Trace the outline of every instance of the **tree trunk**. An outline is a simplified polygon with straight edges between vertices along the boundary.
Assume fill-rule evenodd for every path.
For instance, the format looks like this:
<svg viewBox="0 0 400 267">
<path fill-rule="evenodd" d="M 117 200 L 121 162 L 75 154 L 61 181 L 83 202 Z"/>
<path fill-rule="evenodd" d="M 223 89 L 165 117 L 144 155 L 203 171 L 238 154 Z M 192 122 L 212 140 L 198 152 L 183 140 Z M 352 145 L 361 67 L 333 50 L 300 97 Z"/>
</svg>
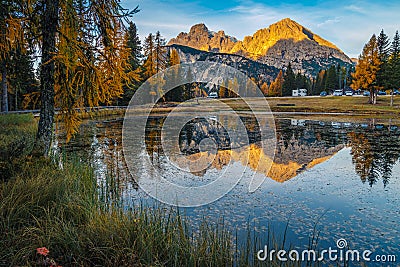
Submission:
<svg viewBox="0 0 400 267">
<path fill-rule="evenodd" d="M 373 103 L 371 104 L 375 105 L 377 101 L 377 93 L 374 89 L 373 92 Z"/>
<path fill-rule="evenodd" d="M 369 102 L 370 104 L 375 105 L 377 101 L 377 91 L 376 93 L 375 89 L 371 89 L 370 91 Z"/>
<path fill-rule="evenodd" d="M 14 110 L 17 111 L 18 109 L 18 86 L 15 86 L 14 91 L 15 89 L 15 100 L 14 98 L 15 102 L 15 105 Z"/>
<path fill-rule="evenodd" d="M 55 80 L 54 76 L 55 72 L 55 67 L 54 58 L 56 50 L 56 39 L 57 27 L 59 19 L 59 0 L 44 0 L 44 6 L 43 17 L 41 17 L 43 42 L 42 47 L 42 61 L 40 77 L 41 102 L 40 117 L 36 141 L 35 148 L 35 152 L 39 153 L 45 156 L 49 155 L 52 140 L 54 116 L 54 98 L 55 92 L 54 90 Z"/>
<path fill-rule="evenodd" d="M 1 111 L 7 113 L 8 113 L 9 109 L 8 104 L 8 97 L 7 78 L 7 70 L 4 62 L 2 65 L 1 71 L 2 73 L 2 80 L 1 84 L 2 92 L 2 106 Z"/>
<path fill-rule="evenodd" d="M 369 92 L 370 92 L 369 99 L 369 104 L 373 104 L 373 93 L 374 93 L 372 89 L 370 89 Z"/>
<path fill-rule="evenodd" d="M 391 93 L 390 104 L 391 108 L 393 106 L 394 98 L 394 91 L 392 88 Z"/>
</svg>

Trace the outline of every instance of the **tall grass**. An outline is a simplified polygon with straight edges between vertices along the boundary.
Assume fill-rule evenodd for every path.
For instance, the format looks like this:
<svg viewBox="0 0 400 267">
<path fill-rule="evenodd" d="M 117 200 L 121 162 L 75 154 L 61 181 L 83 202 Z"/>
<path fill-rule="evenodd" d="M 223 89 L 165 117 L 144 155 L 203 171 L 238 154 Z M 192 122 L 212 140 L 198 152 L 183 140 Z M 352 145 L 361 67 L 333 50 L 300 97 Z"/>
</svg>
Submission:
<svg viewBox="0 0 400 267">
<path fill-rule="evenodd" d="M 34 265 L 38 259 L 34 249 L 44 246 L 48 248 L 55 261 L 66 266 L 74 265 L 85 266 L 138 266 L 142 265 L 163 266 L 189 266 L 204 265 L 223 266 L 230 263 L 230 246 L 227 232 L 223 230 L 219 232 L 210 227 L 203 227 L 198 238 L 194 239 L 188 226 L 178 210 L 158 207 L 150 208 L 137 208 L 127 211 L 115 206 L 105 207 L 98 202 L 96 184 L 92 170 L 78 161 L 65 163 L 63 170 L 58 169 L 55 164 L 47 159 L 28 161 L 19 174 L 0 186 L 0 232 L 5 234 L 0 236 L 0 265 L 6 266 L 25 265 Z"/>
<path fill-rule="evenodd" d="M 37 127 L 32 115 L 30 114 L 20 115 L 14 114 L 12 115 L 0 115 L 0 180 L 6 180 L 17 174 L 21 164 L 25 158 L 32 150 L 33 146 Z"/>
</svg>

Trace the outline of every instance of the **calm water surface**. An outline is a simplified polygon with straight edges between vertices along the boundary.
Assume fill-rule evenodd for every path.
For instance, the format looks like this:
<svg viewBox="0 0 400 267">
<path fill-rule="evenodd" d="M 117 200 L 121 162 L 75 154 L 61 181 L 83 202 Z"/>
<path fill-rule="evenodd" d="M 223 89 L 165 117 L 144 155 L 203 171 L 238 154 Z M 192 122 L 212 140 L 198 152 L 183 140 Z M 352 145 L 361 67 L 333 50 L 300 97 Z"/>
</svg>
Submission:
<svg viewBox="0 0 400 267">
<path fill-rule="evenodd" d="M 378 253 L 393 254 L 400 258 L 400 127 L 388 120 L 363 119 L 356 123 L 346 122 L 337 118 L 318 120 L 303 120 L 288 118 L 276 119 L 277 146 L 271 169 L 267 170 L 261 166 L 255 167 L 263 152 L 257 146 L 257 134 L 250 135 L 249 144 L 240 149 L 241 153 L 229 154 L 229 148 L 232 143 L 218 128 L 214 122 L 215 118 L 192 120 L 182 129 L 179 135 L 180 152 L 188 157 L 209 156 L 215 158 L 206 170 L 198 170 L 195 165 L 188 175 L 179 176 L 166 166 L 167 159 L 163 153 L 160 143 L 160 134 L 165 116 L 153 116 L 148 119 L 146 134 L 146 145 L 135 147 L 138 157 L 137 172 L 129 173 L 124 162 L 121 144 L 121 133 L 123 118 L 89 121 L 82 125 L 80 133 L 69 144 L 64 144 L 60 135 L 58 145 L 77 154 L 92 164 L 95 169 L 100 189 L 106 202 L 119 198 L 127 208 L 144 203 L 154 205 L 155 201 L 139 188 L 135 180 L 152 175 L 141 157 L 149 157 L 153 165 L 166 173 L 171 173 L 169 179 L 177 184 L 196 186 L 211 182 L 223 172 L 235 165 L 243 165 L 243 157 L 249 158 L 248 169 L 239 183 L 231 192 L 214 203 L 201 207 L 183 209 L 185 214 L 189 217 L 194 227 L 205 218 L 212 223 L 223 217 L 226 226 L 234 231 L 238 230 L 239 237 L 243 235 L 248 224 L 257 231 L 265 232 L 268 227 L 278 234 L 283 232 L 288 221 L 287 242 L 298 248 L 306 248 L 315 225 L 320 234 L 319 248 L 335 247 L 337 238 L 345 238 L 352 249 L 364 250 L 368 249 Z M 268 178 L 255 193 L 248 193 L 248 183 L 254 170 Z M 205 138 L 210 138 L 219 145 L 210 152 L 200 141 Z M 254 120 L 242 118 L 248 129 L 254 129 Z"/>
</svg>

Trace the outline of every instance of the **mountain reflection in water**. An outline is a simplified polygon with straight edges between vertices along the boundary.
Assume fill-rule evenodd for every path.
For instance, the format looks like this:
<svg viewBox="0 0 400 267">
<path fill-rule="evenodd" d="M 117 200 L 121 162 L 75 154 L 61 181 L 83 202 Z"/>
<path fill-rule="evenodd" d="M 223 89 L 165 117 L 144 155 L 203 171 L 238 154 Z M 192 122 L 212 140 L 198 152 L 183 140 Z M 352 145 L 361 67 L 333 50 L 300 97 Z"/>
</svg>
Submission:
<svg viewBox="0 0 400 267">
<path fill-rule="evenodd" d="M 204 119 L 189 122 L 181 131 L 179 143 L 181 151 L 188 160 L 202 165 L 202 162 L 213 162 L 205 169 L 198 173 L 196 166 L 191 166 L 192 173 L 198 176 L 202 176 L 210 169 L 220 170 L 232 161 L 248 165 L 251 169 L 264 174 L 275 181 L 284 182 L 294 177 L 298 174 L 328 160 L 339 151 L 347 146 L 351 148 L 351 153 L 356 172 L 360 177 L 363 183 L 368 182 L 371 186 L 381 179 L 386 187 L 390 179 L 392 167 L 399 160 L 400 152 L 400 129 L 396 126 L 385 126 L 381 124 L 375 125 L 371 123 L 361 123 L 361 124 L 280 119 L 276 121 L 277 143 L 274 160 L 267 156 L 257 143 L 257 140 L 250 138 L 250 144 L 233 151 L 229 149 L 232 145 L 218 126 L 212 119 Z M 163 153 L 160 144 L 161 130 L 164 118 L 159 117 L 150 119 L 146 139 L 146 149 L 151 158 L 162 157 Z M 218 145 L 218 149 L 214 151 L 200 148 L 201 140 L 210 139 Z M 244 120 L 247 128 L 257 128 L 249 125 L 256 122 L 249 120 Z M 265 167 L 269 165 L 273 161 L 270 169 Z"/>
<path fill-rule="evenodd" d="M 210 163 L 206 168 L 199 169 L 197 165 L 189 166 L 192 173 L 197 176 L 203 176 L 210 170 L 221 170 L 231 162 L 239 162 L 248 166 L 253 170 L 279 182 L 284 182 L 309 169 L 328 160 L 345 147 L 350 147 L 355 171 L 363 183 L 367 183 L 372 186 L 381 180 L 385 187 L 392 177 L 392 168 L 398 162 L 400 155 L 400 128 L 395 125 L 374 124 L 372 120 L 361 123 L 347 123 L 315 121 L 311 120 L 277 119 L 275 123 L 276 127 L 277 141 L 274 160 L 259 146 L 260 139 L 257 134 L 258 126 L 256 121 L 250 118 L 241 118 L 249 132 L 249 139 L 247 145 L 241 146 L 240 141 L 234 143 L 219 125 L 214 118 L 209 119 L 205 118 L 188 122 L 179 134 L 179 141 L 180 151 L 188 160 L 200 165 Z M 122 180 L 135 183 L 135 174 L 130 174 L 127 170 L 122 153 L 122 119 L 108 121 L 92 122 L 82 125 L 80 133 L 69 143 L 65 143 L 63 136 L 58 136 L 57 146 L 67 151 L 72 151 L 90 161 L 101 175 L 105 173 L 116 175 Z M 145 141 L 146 153 L 154 164 L 158 164 L 165 156 L 162 149 L 161 140 L 161 132 L 165 117 L 159 116 L 149 117 L 147 124 Z M 216 145 L 216 149 L 209 149 L 201 144 L 204 139 L 212 140 Z M 138 145 L 138 155 L 143 152 Z M 233 145 L 236 150 L 230 150 Z"/>
</svg>

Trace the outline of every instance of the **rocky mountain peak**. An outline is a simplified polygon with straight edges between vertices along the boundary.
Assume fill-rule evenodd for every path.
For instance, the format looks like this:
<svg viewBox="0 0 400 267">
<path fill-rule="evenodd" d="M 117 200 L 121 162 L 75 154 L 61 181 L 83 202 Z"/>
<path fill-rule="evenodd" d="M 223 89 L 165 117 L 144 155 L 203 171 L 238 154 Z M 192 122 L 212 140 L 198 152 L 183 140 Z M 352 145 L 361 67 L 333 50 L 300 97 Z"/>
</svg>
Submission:
<svg viewBox="0 0 400 267">
<path fill-rule="evenodd" d="M 194 36 L 199 35 L 203 35 L 205 34 L 210 36 L 211 38 L 212 36 L 212 34 L 204 23 L 198 23 L 200 24 L 196 24 L 191 27 L 188 35 Z M 183 34 L 185 34 L 184 32 Z"/>
<path fill-rule="evenodd" d="M 267 55 L 270 49 L 280 41 L 289 41 L 293 43 L 302 42 L 307 41 L 316 45 L 334 49 L 341 52 L 335 45 L 315 34 L 310 30 L 304 27 L 295 21 L 294 21 L 289 18 L 286 18 L 271 25 L 267 28 L 261 29 L 259 30 L 251 36 L 245 37 L 243 41 L 236 44 L 232 51 L 233 53 L 242 52 L 243 54 L 247 54 L 254 59 Z"/>
<path fill-rule="evenodd" d="M 226 35 L 224 31 L 211 32 L 204 23 L 193 25 L 188 33 L 180 33 L 177 37 L 170 40 L 169 45 L 177 44 L 209 52 L 240 55 L 280 69 L 285 68 L 290 62 L 294 70 L 315 75 L 321 69 L 328 68 L 331 64 L 352 65 L 353 61 L 332 43 L 324 39 L 290 18 L 285 18 L 265 28 L 258 30 L 251 36 L 246 36 L 242 41 L 238 41 L 236 38 Z"/>
<path fill-rule="evenodd" d="M 205 51 L 219 52 L 224 53 L 229 53 L 237 41 L 234 37 L 226 35 L 224 31 L 220 30 L 217 32 L 210 31 L 207 26 L 203 23 L 199 23 L 191 27 L 189 33 L 181 32 L 177 37 L 170 40 L 168 44 L 169 45 L 175 44 L 187 46 L 197 49 Z"/>
</svg>

